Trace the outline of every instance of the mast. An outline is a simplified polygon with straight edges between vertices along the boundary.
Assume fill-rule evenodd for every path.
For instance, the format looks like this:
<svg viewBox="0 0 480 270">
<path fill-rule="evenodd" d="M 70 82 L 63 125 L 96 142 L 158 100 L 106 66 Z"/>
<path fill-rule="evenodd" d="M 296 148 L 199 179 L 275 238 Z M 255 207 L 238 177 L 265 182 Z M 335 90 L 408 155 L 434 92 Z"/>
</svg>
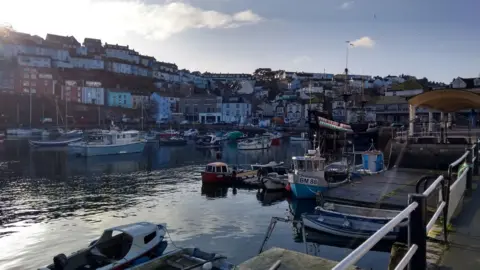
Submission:
<svg viewBox="0 0 480 270">
<path fill-rule="evenodd" d="M 31 129 L 32 126 L 32 89 L 30 89 L 29 94 L 29 123 Z"/>
<path fill-rule="evenodd" d="M 68 107 L 67 103 L 68 105 L 67 99 L 66 90 L 64 90 L 65 107 L 65 133 L 68 129 Z"/>
</svg>

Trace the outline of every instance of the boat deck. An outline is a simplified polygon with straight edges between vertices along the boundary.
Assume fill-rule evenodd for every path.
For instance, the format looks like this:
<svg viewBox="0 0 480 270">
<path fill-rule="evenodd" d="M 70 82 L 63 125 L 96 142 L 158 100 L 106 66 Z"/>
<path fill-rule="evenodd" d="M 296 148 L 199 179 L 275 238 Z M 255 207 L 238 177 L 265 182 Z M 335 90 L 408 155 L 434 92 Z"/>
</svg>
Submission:
<svg viewBox="0 0 480 270">
<path fill-rule="evenodd" d="M 362 179 L 355 179 L 350 183 L 330 189 L 322 194 L 325 201 L 330 202 L 353 205 L 359 206 L 380 208 L 403 209 L 408 205 L 408 193 L 415 193 L 416 182 L 424 176 L 435 175 L 435 173 L 423 170 L 419 170 L 398 168 L 397 170 L 392 170 L 374 175 L 362 176 Z"/>
</svg>

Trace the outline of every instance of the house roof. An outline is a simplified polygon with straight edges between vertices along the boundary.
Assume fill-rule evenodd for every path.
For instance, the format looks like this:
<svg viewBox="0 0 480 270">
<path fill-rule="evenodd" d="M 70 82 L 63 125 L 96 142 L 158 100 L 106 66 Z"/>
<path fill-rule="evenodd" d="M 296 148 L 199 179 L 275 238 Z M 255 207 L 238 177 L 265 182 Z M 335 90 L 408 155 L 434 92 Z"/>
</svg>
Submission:
<svg viewBox="0 0 480 270">
<path fill-rule="evenodd" d="M 404 97 L 396 96 L 381 96 L 373 102 L 376 104 L 381 105 L 400 104 L 406 104 L 407 102 L 407 101 Z"/>
<path fill-rule="evenodd" d="M 48 41 L 56 43 L 74 45 L 79 46 L 80 44 L 75 38 L 74 36 L 64 36 L 52 34 L 47 34 L 46 39 L 46 41 Z"/>
</svg>

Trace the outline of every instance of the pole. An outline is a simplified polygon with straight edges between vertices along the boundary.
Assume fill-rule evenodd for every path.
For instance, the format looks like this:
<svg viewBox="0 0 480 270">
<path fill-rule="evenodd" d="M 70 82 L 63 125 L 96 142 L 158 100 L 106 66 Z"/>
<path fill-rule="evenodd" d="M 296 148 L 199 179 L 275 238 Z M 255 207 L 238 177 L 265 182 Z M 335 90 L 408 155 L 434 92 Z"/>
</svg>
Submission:
<svg viewBox="0 0 480 270">
<path fill-rule="evenodd" d="M 141 128 L 143 132 L 144 126 L 144 111 L 143 113 L 144 107 L 143 102 L 143 98 L 142 96 L 141 103 Z"/>
<path fill-rule="evenodd" d="M 32 92 L 30 88 L 29 94 L 30 92 L 29 97 L 29 104 L 30 112 L 29 119 L 30 129 L 32 126 Z"/>
<path fill-rule="evenodd" d="M 66 89 L 65 91 L 64 97 L 65 101 L 65 133 L 68 129 L 68 106 L 66 94 Z"/>
<path fill-rule="evenodd" d="M 418 248 L 411 260 L 408 267 L 409 270 L 420 269 L 427 269 L 426 264 L 426 242 L 427 238 L 426 229 L 426 196 L 419 194 L 408 194 L 409 204 L 417 201 L 418 205 L 410 214 L 408 226 L 408 247 L 410 248 L 414 243 Z"/>
<path fill-rule="evenodd" d="M 350 41 L 346 41 L 347 45 L 346 50 L 346 68 L 348 68 L 348 63 L 349 51 Z"/>
<path fill-rule="evenodd" d="M 473 166 L 474 152 L 473 154 L 474 149 L 471 148 L 473 148 L 470 144 L 468 147 L 468 153 L 467 160 L 469 167 L 467 173 L 466 184 L 466 188 L 467 194 L 470 194 L 472 190 L 472 183 L 474 167 Z"/>
</svg>

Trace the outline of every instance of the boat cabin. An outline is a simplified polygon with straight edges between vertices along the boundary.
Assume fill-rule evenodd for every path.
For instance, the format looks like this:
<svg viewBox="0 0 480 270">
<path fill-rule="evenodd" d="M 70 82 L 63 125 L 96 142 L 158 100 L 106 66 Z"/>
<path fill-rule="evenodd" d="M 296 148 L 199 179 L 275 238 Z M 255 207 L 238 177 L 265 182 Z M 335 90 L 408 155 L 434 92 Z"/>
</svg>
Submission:
<svg viewBox="0 0 480 270">
<path fill-rule="evenodd" d="M 130 130 L 132 131 L 126 131 L 122 132 L 112 131 L 106 134 L 103 134 L 104 142 L 107 144 L 127 144 L 136 141 L 140 140 L 140 132 L 135 130 Z"/>
<path fill-rule="evenodd" d="M 326 160 L 318 154 L 316 150 L 308 150 L 307 154 L 303 156 L 296 156 L 292 157 L 293 166 L 295 172 L 313 172 L 324 171 L 325 165 Z"/>
<path fill-rule="evenodd" d="M 205 172 L 210 173 L 228 173 L 229 171 L 228 165 L 222 162 L 213 162 L 215 163 L 211 163 L 207 164 L 205 171 Z"/>
</svg>

